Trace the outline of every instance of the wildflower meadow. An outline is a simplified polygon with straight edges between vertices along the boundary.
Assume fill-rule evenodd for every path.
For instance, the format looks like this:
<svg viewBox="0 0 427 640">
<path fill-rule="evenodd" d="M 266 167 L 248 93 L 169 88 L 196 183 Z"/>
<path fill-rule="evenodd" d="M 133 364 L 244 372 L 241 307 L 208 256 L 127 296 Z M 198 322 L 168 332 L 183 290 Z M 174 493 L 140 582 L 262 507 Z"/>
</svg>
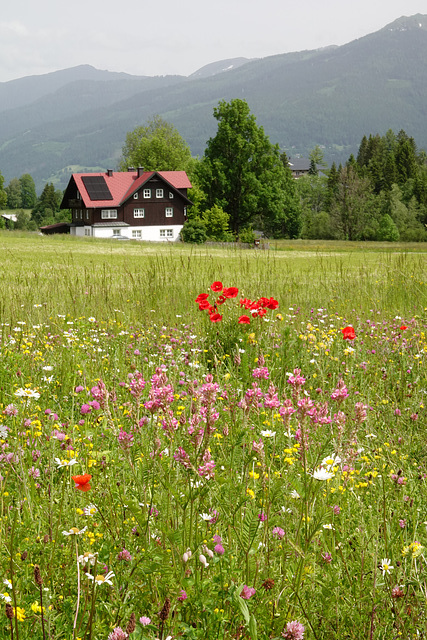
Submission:
<svg viewBox="0 0 427 640">
<path fill-rule="evenodd" d="M 0 598 L 2 602 L 0 637 L 18 640 L 203 640 L 301 640 L 426 638 L 427 454 L 426 440 L 427 346 L 427 246 L 409 246 L 282 243 L 267 251 L 163 246 L 1 233 L 0 238 Z"/>
</svg>

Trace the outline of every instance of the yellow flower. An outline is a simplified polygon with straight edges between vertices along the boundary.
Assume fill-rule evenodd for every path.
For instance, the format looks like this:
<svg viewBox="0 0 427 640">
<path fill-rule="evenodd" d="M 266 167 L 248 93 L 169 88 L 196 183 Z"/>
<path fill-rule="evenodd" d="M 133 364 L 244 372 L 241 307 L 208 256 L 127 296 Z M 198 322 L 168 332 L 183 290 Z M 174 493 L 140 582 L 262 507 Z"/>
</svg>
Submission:
<svg viewBox="0 0 427 640">
<path fill-rule="evenodd" d="M 25 618 L 25 609 L 24 609 L 20 607 L 16 607 L 15 609 L 14 607 L 14 615 L 17 619 L 19 621 L 23 621 Z"/>
</svg>

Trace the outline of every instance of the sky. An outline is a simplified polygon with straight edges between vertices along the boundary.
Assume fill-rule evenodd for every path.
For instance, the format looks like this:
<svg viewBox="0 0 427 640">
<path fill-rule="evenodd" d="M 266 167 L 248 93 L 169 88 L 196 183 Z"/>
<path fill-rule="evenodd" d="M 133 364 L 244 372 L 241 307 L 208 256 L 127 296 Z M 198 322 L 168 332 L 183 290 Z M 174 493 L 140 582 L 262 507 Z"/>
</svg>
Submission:
<svg viewBox="0 0 427 640">
<path fill-rule="evenodd" d="M 332 45 L 341 45 L 378 30 L 404 15 L 427 14 L 426 0 L 292 0 L 160 0 L 156 2 L 140 0 L 10 0 L 0 11 L 0 83 L 26 76 L 43 74 L 87 63 L 99 69 L 149 76 L 175 74 L 187 76 L 209 63 L 234 57 L 257 58 Z"/>
</svg>

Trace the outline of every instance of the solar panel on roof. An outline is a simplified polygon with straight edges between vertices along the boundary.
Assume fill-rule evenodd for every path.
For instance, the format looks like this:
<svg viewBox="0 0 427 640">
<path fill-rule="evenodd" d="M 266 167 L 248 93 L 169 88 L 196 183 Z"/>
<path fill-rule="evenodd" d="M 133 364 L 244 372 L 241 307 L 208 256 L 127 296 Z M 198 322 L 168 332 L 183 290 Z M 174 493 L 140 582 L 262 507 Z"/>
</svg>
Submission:
<svg viewBox="0 0 427 640">
<path fill-rule="evenodd" d="M 82 180 L 91 200 L 95 201 L 108 200 L 113 200 L 113 197 L 106 183 L 104 176 L 83 176 Z"/>
</svg>

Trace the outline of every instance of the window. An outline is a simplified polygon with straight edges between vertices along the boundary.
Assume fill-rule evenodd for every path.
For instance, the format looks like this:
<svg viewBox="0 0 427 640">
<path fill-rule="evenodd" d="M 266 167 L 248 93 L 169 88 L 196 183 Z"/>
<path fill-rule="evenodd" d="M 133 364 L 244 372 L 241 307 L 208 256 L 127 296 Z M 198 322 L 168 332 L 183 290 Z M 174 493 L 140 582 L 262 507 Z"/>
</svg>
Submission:
<svg viewBox="0 0 427 640">
<path fill-rule="evenodd" d="M 144 218 L 145 216 L 145 210 L 142 208 L 137 208 L 135 209 L 134 210 L 134 218 Z"/>
<path fill-rule="evenodd" d="M 173 199 L 174 197 L 174 196 L 173 192 L 169 192 L 169 199 Z"/>
<path fill-rule="evenodd" d="M 133 230 L 132 233 L 132 238 L 141 239 L 142 237 L 142 231 L 140 230 Z"/>
<path fill-rule="evenodd" d="M 156 198 L 163 198 L 163 189 L 159 188 L 157 188 L 156 191 Z"/>
<path fill-rule="evenodd" d="M 111 209 L 101 209 L 101 219 L 116 219 L 117 217 L 117 210 Z"/>
<path fill-rule="evenodd" d="M 173 238 L 173 229 L 160 229 L 160 238 Z"/>
<path fill-rule="evenodd" d="M 86 210 L 86 220 L 89 220 L 89 210 Z"/>
<path fill-rule="evenodd" d="M 113 229 L 113 236 L 120 236 L 121 234 L 121 229 Z"/>
<path fill-rule="evenodd" d="M 173 217 L 173 208 L 171 207 L 166 207 L 165 212 L 165 216 L 168 217 Z"/>
<path fill-rule="evenodd" d="M 143 197 L 146 198 L 150 198 L 151 196 L 151 189 L 146 188 L 146 189 L 143 190 Z"/>
<path fill-rule="evenodd" d="M 85 236 L 91 236 L 91 229 L 89 228 L 90 229 L 85 229 Z"/>
<path fill-rule="evenodd" d="M 135 192 L 133 196 L 134 199 L 137 200 L 139 195 L 138 192 Z"/>
</svg>

